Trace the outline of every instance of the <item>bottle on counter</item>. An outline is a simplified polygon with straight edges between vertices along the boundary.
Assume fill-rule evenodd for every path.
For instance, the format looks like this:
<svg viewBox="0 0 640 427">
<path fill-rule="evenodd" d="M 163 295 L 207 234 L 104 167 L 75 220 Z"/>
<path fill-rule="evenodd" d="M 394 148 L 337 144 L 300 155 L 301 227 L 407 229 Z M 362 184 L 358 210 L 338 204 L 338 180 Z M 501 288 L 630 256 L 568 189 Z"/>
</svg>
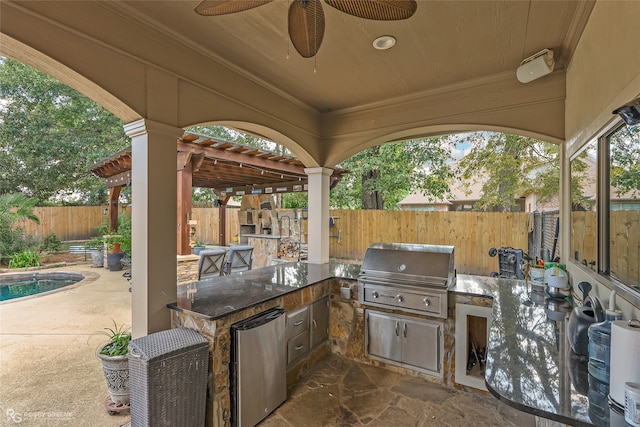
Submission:
<svg viewBox="0 0 640 427">
<path fill-rule="evenodd" d="M 588 348 L 589 352 L 588 371 L 590 375 L 607 384 L 610 384 L 610 361 L 611 339 L 611 322 L 615 320 L 622 320 L 623 316 L 621 310 L 615 310 L 615 291 L 612 291 L 609 301 L 609 307 L 605 313 L 605 320 L 599 323 L 595 323 L 590 326 L 588 330 L 589 341 Z"/>
</svg>

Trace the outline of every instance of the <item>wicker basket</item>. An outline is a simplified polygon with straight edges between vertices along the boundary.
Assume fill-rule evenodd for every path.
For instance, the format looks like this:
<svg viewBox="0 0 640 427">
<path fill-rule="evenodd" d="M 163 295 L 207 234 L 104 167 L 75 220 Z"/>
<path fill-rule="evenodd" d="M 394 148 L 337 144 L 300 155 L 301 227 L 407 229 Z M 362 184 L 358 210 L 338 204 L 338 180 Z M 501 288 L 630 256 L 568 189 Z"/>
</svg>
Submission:
<svg viewBox="0 0 640 427">
<path fill-rule="evenodd" d="M 132 340 L 129 345 L 129 361 L 131 396 L 131 427 L 151 426 L 156 427 L 203 426 L 205 421 L 206 394 L 208 370 L 208 341 L 194 330 L 183 328 L 179 328 L 160 332 Z"/>
</svg>

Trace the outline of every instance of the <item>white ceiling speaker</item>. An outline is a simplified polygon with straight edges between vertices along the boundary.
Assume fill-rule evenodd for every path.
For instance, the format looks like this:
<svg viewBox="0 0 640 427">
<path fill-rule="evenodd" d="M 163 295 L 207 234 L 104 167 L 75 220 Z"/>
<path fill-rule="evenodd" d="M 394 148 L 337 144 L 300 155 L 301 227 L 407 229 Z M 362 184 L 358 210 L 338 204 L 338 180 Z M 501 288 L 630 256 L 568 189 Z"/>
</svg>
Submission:
<svg viewBox="0 0 640 427">
<path fill-rule="evenodd" d="M 550 73 L 554 70 L 555 62 L 553 56 L 553 50 L 545 49 L 523 60 L 517 70 L 516 75 L 518 80 L 522 83 L 527 83 Z"/>
</svg>

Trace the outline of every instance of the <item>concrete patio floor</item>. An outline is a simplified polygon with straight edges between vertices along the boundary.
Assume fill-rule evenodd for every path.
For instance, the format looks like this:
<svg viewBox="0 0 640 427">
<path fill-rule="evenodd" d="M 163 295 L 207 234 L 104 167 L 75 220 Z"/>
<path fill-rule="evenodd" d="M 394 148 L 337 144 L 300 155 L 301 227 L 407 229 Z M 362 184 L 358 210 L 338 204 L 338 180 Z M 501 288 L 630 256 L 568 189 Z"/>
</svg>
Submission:
<svg viewBox="0 0 640 427">
<path fill-rule="evenodd" d="M 90 263 L 42 271 L 85 271 L 98 276 L 95 280 L 54 293 L 0 304 L 0 426 L 66 426 L 117 427 L 129 421 L 129 415 L 119 414 L 112 416 L 107 413 L 103 405 L 108 393 L 100 362 L 94 353 L 106 337 L 90 336 L 94 332 L 113 325 L 112 319 L 129 327 L 131 323 L 131 295 L 129 291 L 129 282 L 122 276 L 122 272 L 111 272 L 103 268 L 91 268 Z"/>
</svg>

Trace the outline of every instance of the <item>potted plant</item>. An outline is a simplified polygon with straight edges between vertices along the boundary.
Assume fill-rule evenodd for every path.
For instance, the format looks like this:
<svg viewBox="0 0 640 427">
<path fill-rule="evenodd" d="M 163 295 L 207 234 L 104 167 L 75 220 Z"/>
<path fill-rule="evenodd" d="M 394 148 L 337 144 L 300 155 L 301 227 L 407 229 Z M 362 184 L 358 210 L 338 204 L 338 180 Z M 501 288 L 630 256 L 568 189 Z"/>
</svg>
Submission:
<svg viewBox="0 0 640 427">
<path fill-rule="evenodd" d="M 111 400 L 115 406 L 124 406 L 129 405 L 130 401 L 129 375 L 128 354 L 128 346 L 131 339 L 131 332 L 123 326 L 118 326 L 114 320 L 114 328 L 106 328 L 102 331 L 95 332 L 93 335 L 103 335 L 108 337 L 108 342 L 100 346 L 96 352 L 97 356 L 101 361 Z"/>
<path fill-rule="evenodd" d="M 104 243 L 103 238 L 95 237 L 85 243 L 85 249 L 89 251 L 92 259 L 92 267 L 104 267 Z"/>
<path fill-rule="evenodd" d="M 196 241 L 195 246 L 193 246 L 193 252 L 195 255 L 199 255 L 202 250 L 206 248 L 205 247 L 202 241 Z"/>
<path fill-rule="evenodd" d="M 107 255 L 107 266 L 110 271 L 118 271 L 122 269 L 121 261 L 122 257 L 123 259 L 124 253 L 121 248 L 121 235 L 105 235 L 103 237 L 107 245 L 108 250 Z"/>
</svg>

